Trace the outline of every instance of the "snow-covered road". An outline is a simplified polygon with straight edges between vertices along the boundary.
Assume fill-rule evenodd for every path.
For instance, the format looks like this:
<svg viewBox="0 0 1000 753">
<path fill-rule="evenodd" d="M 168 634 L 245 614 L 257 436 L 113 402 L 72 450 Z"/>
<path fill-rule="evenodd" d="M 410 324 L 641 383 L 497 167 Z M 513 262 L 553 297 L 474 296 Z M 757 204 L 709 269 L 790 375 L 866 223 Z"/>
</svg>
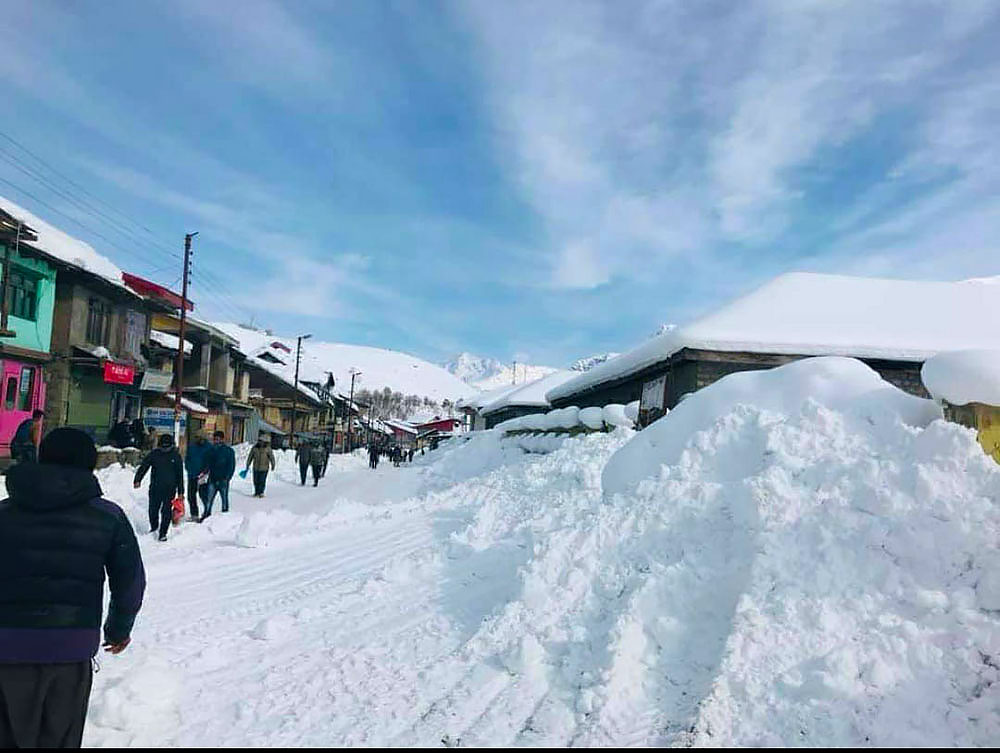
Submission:
<svg viewBox="0 0 1000 753">
<path fill-rule="evenodd" d="M 772 400 L 768 409 L 732 401 L 725 391 L 743 382 L 722 380 L 670 416 L 689 440 L 678 443 L 666 421 L 637 434 L 629 429 L 572 437 L 506 437 L 489 431 L 402 468 L 367 469 L 364 457 L 335 457 L 320 488 L 300 487 L 290 454 L 282 456 L 265 500 L 253 500 L 243 479 L 233 489 L 233 512 L 175 529 L 166 545 L 142 538 L 150 585 L 129 651 L 101 660 L 85 742 L 90 745 L 426 745 L 987 745 L 1000 739 L 1000 558 L 1000 471 L 965 428 L 934 419 L 935 406 L 894 392 L 861 363 L 819 360 L 758 375 L 757 401 Z M 128 470 L 108 468 L 98 474 L 107 495 L 123 503 L 140 530 L 145 524 L 145 493 L 132 490 Z M 795 395 L 786 382 L 803 380 L 834 409 Z"/>
</svg>

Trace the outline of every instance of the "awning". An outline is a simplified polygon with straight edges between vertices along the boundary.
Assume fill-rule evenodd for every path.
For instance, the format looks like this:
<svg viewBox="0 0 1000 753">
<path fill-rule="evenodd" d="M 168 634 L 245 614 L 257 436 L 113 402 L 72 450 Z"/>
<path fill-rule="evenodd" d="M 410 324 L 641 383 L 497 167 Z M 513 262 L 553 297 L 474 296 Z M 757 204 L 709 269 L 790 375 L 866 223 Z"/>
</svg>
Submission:
<svg viewBox="0 0 1000 753">
<path fill-rule="evenodd" d="M 186 409 L 194 413 L 200 413 L 207 414 L 210 412 L 208 407 L 188 398 L 181 396 L 181 406 Z M 175 395 L 171 393 L 167 393 L 166 396 L 171 402 L 175 399 Z"/>
<path fill-rule="evenodd" d="M 286 433 L 262 419 L 261 419 L 259 423 L 260 431 L 267 433 L 280 435 L 285 437 Z"/>
</svg>

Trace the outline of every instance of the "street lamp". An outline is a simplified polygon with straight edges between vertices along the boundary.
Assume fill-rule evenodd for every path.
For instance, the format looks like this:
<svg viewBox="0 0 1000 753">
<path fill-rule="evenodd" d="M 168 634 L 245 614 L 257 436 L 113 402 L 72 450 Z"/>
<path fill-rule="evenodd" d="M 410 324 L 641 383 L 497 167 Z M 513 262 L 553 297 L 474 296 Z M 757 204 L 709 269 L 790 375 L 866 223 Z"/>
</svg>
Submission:
<svg viewBox="0 0 1000 753">
<path fill-rule="evenodd" d="M 306 334 L 297 337 L 296 361 L 295 370 L 293 399 L 293 403 L 291 421 L 291 443 L 293 447 L 297 446 L 295 434 L 297 407 L 297 401 L 299 381 L 299 373 L 302 341 L 311 338 L 312 334 Z"/>
<path fill-rule="evenodd" d="M 346 431 L 344 441 L 344 445 L 348 454 L 353 448 L 351 437 L 351 412 L 353 405 L 353 397 L 355 380 L 363 373 L 359 370 L 352 368 L 350 369 L 351 379 L 351 383 L 349 400 L 347 408 L 347 414 Z"/>
</svg>

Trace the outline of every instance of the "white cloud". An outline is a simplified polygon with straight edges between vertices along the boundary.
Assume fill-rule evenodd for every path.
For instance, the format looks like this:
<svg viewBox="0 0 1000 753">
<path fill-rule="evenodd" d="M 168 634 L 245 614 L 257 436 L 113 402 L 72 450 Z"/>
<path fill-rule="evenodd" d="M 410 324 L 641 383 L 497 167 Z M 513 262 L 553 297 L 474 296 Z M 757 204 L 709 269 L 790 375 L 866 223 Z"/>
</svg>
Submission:
<svg viewBox="0 0 1000 753">
<path fill-rule="evenodd" d="M 999 6 L 989 2 L 953 3 L 899 0 L 779 1 L 714 5 L 670 2 L 466 3 L 459 6 L 482 48 L 489 104 L 496 119 L 500 160 L 543 222 L 548 243 L 539 255 L 554 287 L 593 288 L 618 278 L 645 279 L 654 274 L 666 276 L 677 262 L 713 269 L 735 247 L 755 252 L 766 265 L 769 247 L 801 219 L 811 182 L 829 179 L 827 156 L 876 126 L 884 113 L 912 112 L 895 135 L 912 141 L 913 155 L 899 170 L 949 166 L 965 174 L 978 153 L 980 172 L 996 177 L 995 132 L 1000 125 L 994 75 L 988 68 L 998 57 L 982 30 L 996 27 Z M 830 259 L 864 252 L 855 244 L 836 244 L 837 224 L 830 224 Z M 822 216 L 846 212 L 859 197 L 848 195 Z M 976 205 L 984 186 L 962 188 Z M 900 243 L 917 242 L 912 222 Z M 970 226 L 981 228 L 977 209 L 968 215 Z M 854 219 L 867 224 L 872 213 L 858 210 Z M 968 244 L 965 259 L 975 259 L 977 244 Z M 872 191 L 891 196 L 892 185 Z"/>
</svg>

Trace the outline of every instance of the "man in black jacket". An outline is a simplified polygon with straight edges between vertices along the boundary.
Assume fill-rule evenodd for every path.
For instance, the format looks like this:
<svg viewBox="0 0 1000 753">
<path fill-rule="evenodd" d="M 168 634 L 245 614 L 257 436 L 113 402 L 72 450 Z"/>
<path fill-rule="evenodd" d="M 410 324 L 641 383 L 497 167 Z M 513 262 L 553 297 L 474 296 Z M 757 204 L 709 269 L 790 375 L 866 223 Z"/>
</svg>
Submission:
<svg viewBox="0 0 1000 753">
<path fill-rule="evenodd" d="M 149 510 L 150 532 L 159 531 L 159 541 L 166 541 L 167 533 L 172 517 L 172 502 L 175 496 L 184 498 L 183 460 L 173 443 L 173 436 L 165 434 L 158 439 L 158 446 L 145 457 L 135 474 L 134 487 L 139 488 L 146 473 L 152 469 L 149 491 Z"/>
<path fill-rule="evenodd" d="M 62 427 L 51 432 L 41 443 L 38 463 L 14 465 L 5 477 L 9 498 L 0 503 L 0 737 L 1 747 L 80 747 L 92 681 L 92 661 L 99 647 L 105 573 L 112 595 L 104 628 L 104 649 L 116 655 L 128 647 L 133 624 L 142 602 L 146 578 L 132 525 L 120 507 L 104 498 L 93 472 L 97 458 L 95 445 L 84 432 Z"/>
</svg>

